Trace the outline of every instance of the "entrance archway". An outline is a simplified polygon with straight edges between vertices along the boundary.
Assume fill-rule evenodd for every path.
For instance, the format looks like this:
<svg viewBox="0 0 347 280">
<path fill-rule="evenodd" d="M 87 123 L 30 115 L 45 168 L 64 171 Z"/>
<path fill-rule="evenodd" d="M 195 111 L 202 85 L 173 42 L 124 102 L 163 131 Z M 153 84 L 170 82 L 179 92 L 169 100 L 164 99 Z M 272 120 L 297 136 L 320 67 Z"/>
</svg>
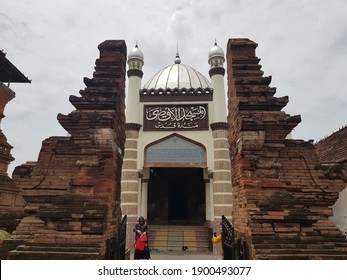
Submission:
<svg viewBox="0 0 347 280">
<path fill-rule="evenodd" d="M 197 142 L 185 137 L 175 133 L 174 133 L 166 137 L 158 140 L 150 144 L 145 147 L 145 156 L 144 167 L 206 167 L 206 148 L 201 144 Z"/>
<path fill-rule="evenodd" d="M 150 177 L 148 183 L 148 220 L 153 224 L 175 224 L 198 225 L 202 225 L 205 220 L 205 211 L 206 207 L 205 203 L 205 183 L 203 177 L 203 168 L 169 168 L 155 167 L 150 169 Z"/>
<path fill-rule="evenodd" d="M 206 166 L 206 150 L 204 146 L 197 142 L 176 133 L 173 133 L 146 146 L 144 167 L 149 169 L 148 190 L 147 217 L 151 224 L 179 224 L 202 225 L 206 218 L 206 204 L 205 193 L 206 191 L 203 171 Z"/>
</svg>

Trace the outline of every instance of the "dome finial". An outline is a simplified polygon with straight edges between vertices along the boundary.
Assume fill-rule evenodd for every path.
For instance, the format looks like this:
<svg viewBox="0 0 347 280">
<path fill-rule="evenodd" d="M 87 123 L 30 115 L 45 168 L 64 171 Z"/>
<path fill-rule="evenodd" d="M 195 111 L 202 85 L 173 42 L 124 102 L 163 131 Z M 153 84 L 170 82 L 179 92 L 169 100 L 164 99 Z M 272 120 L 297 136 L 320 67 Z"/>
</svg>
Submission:
<svg viewBox="0 0 347 280">
<path fill-rule="evenodd" d="M 223 49 L 217 44 L 217 40 L 215 38 L 215 42 L 214 45 L 211 49 L 208 55 L 208 62 L 211 66 L 212 68 L 217 67 L 223 67 L 223 63 L 225 62 L 224 53 Z"/>
<path fill-rule="evenodd" d="M 208 56 L 209 60 L 214 57 L 220 57 L 224 59 L 224 52 L 222 48 L 218 46 L 216 39 L 215 40 L 214 46 L 211 49 Z"/>
<path fill-rule="evenodd" d="M 128 59 L 135 59 L 142 60 L 143 62 L 144 58 L 142 51 L 138 48 L 138 41 L 136 41 L 135 47 L 130 51 L 129 51 L 128 55 Z"/>
<path fill-rule="evenodd" d="M 177 50 L 175 60 L 174 59 L 175 64 L 180 64 L 181 62 L 181 60 L 179 54 L 178 43 L 177 45 Z"/>
</svg>

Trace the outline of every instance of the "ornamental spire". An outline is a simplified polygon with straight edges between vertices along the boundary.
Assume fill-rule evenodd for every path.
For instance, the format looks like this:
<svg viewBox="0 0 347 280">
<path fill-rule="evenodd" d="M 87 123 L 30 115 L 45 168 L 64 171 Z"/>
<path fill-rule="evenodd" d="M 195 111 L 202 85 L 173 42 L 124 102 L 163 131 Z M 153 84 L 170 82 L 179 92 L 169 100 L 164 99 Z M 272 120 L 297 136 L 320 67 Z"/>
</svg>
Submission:
<svg viewBox="0 0 347 280">
<path fill-rule="evenodd" d="M 175 60 L 174 59 L 175 64 L 180 64 L 181 62 L 181 60 L 179 54 L 178 43 L 177 45 L 177 50 Z"/>
</svg>

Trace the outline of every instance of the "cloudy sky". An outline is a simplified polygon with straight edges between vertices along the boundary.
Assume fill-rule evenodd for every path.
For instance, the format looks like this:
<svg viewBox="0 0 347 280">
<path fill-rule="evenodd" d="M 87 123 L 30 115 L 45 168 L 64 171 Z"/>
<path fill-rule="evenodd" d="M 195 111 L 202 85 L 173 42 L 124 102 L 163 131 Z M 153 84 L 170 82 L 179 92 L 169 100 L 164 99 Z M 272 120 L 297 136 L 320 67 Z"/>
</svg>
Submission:
<svg viewBox="0 0 347 280">
<path fill-rule="evenodd" d="M 58 113 L 69 114 L 74 108 L 68 101 L 69 95 L 79 95 L 79 90 L 85 88 L 82 77 L 92 77 L 95 60 L 98 56 L 98 44 L 108 39 L 124 39 L 130 51 L 137 41 L 145 57 L 143 84 L 159 70 L 173 63 L 178 44 L 182 62 L 194 68 L 208 77 L 207 55 L 215 40 L 225 50 L 228 38 L 248 38 L 258 43 L 257 54 L 263 67 L 264 75 L 273 77 L 271 85 L 277 88 L 276 97 L 288 95 L 290 100 L 284 111 L 292 115 L 301 114 L 302 122 L 293 133 L 293 138 L 317 141 L 339 129 L 347 123 L 347 0 L 215 0 L 149 0 L 145 1 L 125 0 L 100 0 L 96 1 L 78 0 L 0 0 L 0 46 L 7 54 L 7 58 L 21 71 L 32 80 L 32 84 L 10 84 L 17 96 L 7 105 L 1 127 L 13 147 L 12 154 L 16 159 L 9 168 L 10 176 L 14 167 L 30 160 L 37 160 L 42 141 L 47 137 L 66 135 L 66 131 L 60 126 L 56 118 Z"/>
</svg>

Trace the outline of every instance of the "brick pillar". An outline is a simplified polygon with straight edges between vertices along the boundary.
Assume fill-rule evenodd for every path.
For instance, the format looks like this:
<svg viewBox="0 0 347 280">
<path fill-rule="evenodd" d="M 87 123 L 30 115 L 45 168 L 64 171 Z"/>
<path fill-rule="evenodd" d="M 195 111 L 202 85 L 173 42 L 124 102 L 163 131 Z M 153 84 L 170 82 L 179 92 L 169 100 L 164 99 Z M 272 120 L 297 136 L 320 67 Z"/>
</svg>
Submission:
<svg viewBox="0 0 347 280">
<path fill-rule="evenodd" d="M 25 202 L 22 196 L 19 194 L 20 190 L 15 185 L 12 179 L 8 175 L 7 171 L 9 165 L 14 159 L 11 154 L 11 149 L 13 148 L 7 141 L 7 139 L 0 127 L 0 229 L 6 231 L 10 233 L 15 229 L 18 224 L 20 220 L 24 215 L 24 210 Z M 2 120 L 4 117 L 4 111 L 7 104 L 10 101 L 15 97 L 15 93 L 11 89 L 0 82 L 0 125 Z"/>
<path fill-rule="evenodd" d="M 23 219 L 15 231 L 15 237 L 21 238 L 22 233 L 27 234 L 34 241 L 31 246 L 37 246 L 34 254 L 31 248 L 10 252 L 9 258 L 56 259 L 99 259 L 108 258 L 111 247 L 107 248 L 110 241 L 117 238 L 118 230 L 118 225 L 121 219 L 120 197 L 121 193 L 121 172 L 124 152 L 125 132 L 125 100 L 126 46 L 124 40 L 107 40 L 99 45 L 100 55 L 95 64 L 95 70 L 91 79 L 84 77 L 85 89 L 79 91 L 81 96 L 70 96 L 70 101 L 76 109 L 67 115 L 58 114 L 58 121 L 70 135 L 65 137 L 51 137 L 43 141 L 41 150 L 37 162 L 32 165 L 25 164 L 16 168 L 13 175 L 14 180 L 22 189 L 22 193 L 28 203 L 26 210 L 33 216 L 28 219 Z M 81 246 L 89 249 L 81 250 Z M 40 221 L 44 222 L 42 226 Z"/>
<path fill-rule="evenodd" d="M 248 39 L 230 39 L 227 46 L 229 112 L 228 121 L 233 195 L 233 220 L 236 236 L 244 238 L 248 244 L 251 258 L 256 259 L 347 259 L 347 243 L 345 237 L 328 218 L 332 215 L 331 206 L 336 202 L 339 192 L 344 188 L 344 183 L 340 180 L 332 180 L 325 176 L 316 156 L 313 144 L 308 141 L 285 139 L 300 122 L 302 117 L 288 115 L 282 109 L 288 102 L 288 97 L 275 97 L 276 88 L 270 87 L 271 77 L 263 77 L 263 72 L 259 63 L 260 59 L 255 56 L 256 43 Z"/>
<path fill-rule="evenodd" d="M 4 110 L 8 102 L 12 100 L 15 96 L 15 93 L 9 88 L 2 83 L 0 81 L 0 176 L 7 176 L 7 172 L 8 166 L 14 159 L 11 154 L 11 150 L 13 147 L 8 143 L 6 138 L 1 129 L 1 122 L 4 117 Z"/>
</svg>

